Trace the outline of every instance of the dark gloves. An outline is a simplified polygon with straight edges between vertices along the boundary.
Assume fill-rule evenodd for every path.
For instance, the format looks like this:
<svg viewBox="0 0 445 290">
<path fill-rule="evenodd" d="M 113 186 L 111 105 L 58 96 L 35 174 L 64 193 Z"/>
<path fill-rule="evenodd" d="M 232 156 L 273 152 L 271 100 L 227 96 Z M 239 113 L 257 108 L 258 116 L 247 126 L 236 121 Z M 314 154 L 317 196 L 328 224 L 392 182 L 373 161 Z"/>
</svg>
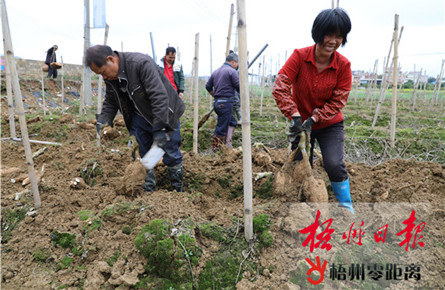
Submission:
<svg viewBox="0 0 445 290">
<path fill-rule="evenodd" d="M 96 129 L 99 136 L 101 135 L 102 128 L 106 125 L 100 122 L 98 120 L 96 124 Z"/>
<path fill-rule="evenodd" d="M 301 131 L 303 130 L 302 125 L 302 121 L 301 116 L 295 116 L 297 117 L 292 117 L 291 123 L 289 127 L 289 132 L 285 133 L 288 135 L 291 142 L 295 141 Z"/>
<path fill-rule="evenodd" d="M 166 143 L 170 141 L 171 138 L 170 137 L 165 130 L 164 128 L 163 130 L 155 131 L 153 134 L 153 145 L 157 145 L 158 147 L 163 148 L 166 144 Z"/>
<path fill-rule="evenodd" d="M 312 127 L 315 122 L 310 116 L 309 118 L 305 120 L 305 121 L 302 125 L 303 130 L 305 130 L 308 134 L 308 136 L 310 136 L 312 128 Z"/>
</svg>

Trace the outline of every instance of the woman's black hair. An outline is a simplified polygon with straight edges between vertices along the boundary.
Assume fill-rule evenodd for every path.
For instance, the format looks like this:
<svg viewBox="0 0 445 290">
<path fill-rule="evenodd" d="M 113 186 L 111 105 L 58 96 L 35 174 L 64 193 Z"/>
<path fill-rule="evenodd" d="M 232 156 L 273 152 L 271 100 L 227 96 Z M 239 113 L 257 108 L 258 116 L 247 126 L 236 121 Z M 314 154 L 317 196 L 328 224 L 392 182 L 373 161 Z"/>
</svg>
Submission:
<svg viewBox="0 0 445 290">
<path fill-rule="evenodd" d="M 315 43 L 319 44 L 323 43 L 324 37 L 327 35 L 339 33 L 343 38 L 342 46 L 346 45 L 347 39 L 347 35 L 351 29 L 351 22 L 349 17 L 345 10 L 341 8 L 337 8 L 333 9 L 327 9 L 320 12 L 314 21 L 312 29 L 312 37 Z"/>
<path fill-rule="evenodd" d="M 97 67 L 102 67 L 106 62 L 108 56 L 113 56 L 114 54 L 113 50 L 109 46 L 105 45 L 95 45 L 95 46 L 88 48 L 86 52 L 85 63 L 86 67 L 90 67 L 93 62 Z"/>
</svg>

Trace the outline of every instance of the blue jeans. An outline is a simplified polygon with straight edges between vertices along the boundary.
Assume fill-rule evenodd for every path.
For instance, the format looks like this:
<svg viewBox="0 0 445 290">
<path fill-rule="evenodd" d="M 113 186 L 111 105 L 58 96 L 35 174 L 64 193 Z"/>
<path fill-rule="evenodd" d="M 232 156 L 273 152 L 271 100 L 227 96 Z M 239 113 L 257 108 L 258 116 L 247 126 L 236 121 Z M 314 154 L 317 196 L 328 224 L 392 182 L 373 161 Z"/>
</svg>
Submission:
<svg viewBox="0 0 445 290">
<path fill-rule="evenodd" d="M 227 136 L 227 131 L 229 126 L 236 127 L 237 121 L 233 115 L 232 111 L 233 109 L 233 102 L 232 98 L 228 97 L 215 97 L 214 105 L 214 109 L 217 115 L 218 115 L 218 119 L 214 134 L 218 136 Z"/>
<path fill-rule="evenodd" d="M 146 154 L 151 147 L 153 142 L 153 127 L 141 116 L 135 113 L 132 120 L 132 127 L 129 135 L 134 135 L 139 145 L 139 151 L 141 158 Z M 163 158 L 163 163 L 169 167 L 182 163 L 182 155 L 179 148 L 181 144 L 180 123 L 178 122 L 177 128 L 170 134 L 171 139 L 164 147 L 165 154 Z"/>
<path fill-rule="evenodd" d="M 337 182 L 345 181 L 348 177 L 346 166 L 343 160 L 344 156 L 344 124 L 343 121 L 322 129 L 312 130 L 310 138 L 311 146 L 309 161 L 312 166 L 313 164 L 313 152 L 316 139 L 321 150 L 324 168 L 329 177 L 330 181 Z M 292 143 L 292 151 L 297 147 L 298 142 Z M 296 157 L 297 160 L 301 160 L 302 157 L 300 153 Z"/>
</svg>

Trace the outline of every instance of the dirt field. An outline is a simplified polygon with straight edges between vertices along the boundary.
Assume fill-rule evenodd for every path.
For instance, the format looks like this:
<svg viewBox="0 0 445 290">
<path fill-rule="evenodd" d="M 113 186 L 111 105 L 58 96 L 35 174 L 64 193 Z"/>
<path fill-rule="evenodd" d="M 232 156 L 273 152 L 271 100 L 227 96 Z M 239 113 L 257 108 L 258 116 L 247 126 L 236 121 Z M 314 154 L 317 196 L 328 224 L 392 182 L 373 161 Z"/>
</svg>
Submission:
<svg viewBox="0 0 445 290">
<path fill-rule="evenodd" d="M 250 249 L 243 239 L 243 190 L 242 155 L 239 150 L 226 150 L 220 154 L 196 154 L 184 152 L 184 193 L 171 192 L 165 166 L 160 164 L 157 169 L 158 191 L 149 194 L 142 190 L 143 177 L 132 182 L 126 167 L 133 163 L 132 152 L 135 147 L 127 145 L 130 138 L 122 122 L 116 120 L 115 127 L 120 133 L 115 140 L 102 139 L 101 147 L 97 147 L 94 120 L 85 120 L 68 114 L 28 121 L 29 134 L 38 133 L 33 139 L 60 142 L 62 146 L 32 144 L 33 153 L 45 147 L 45 151 L 34 159 L 35 169 L 43 172 L 39 187 L 42 206 L 36 213 L 32 208 L 32 196 L 28 193 L 17 199 L 16 194 L 29 187 L 10 180 L 27 176 L 27 170 L 24 151 L 21 143 L 10 141 L 1 143 L 2 271 L 2 289 L 192 289 L 192 285 L 200 289 L 304 289 L 317 286 L 308 284 L 304 258 L 309 257 L 315 262 L 315 255 L 302 245 L 305 236 L 297 232 L 314 222 L 314 213 L 304 220 L 298 208 L 305 205 L 296 199 L 298 187 L 295 196 L 279 196 L 273 192 L 272 179 L 266 177 L 253 181 L 254 215 L 265 214 L 271 218 L 266 230 L 258 231 L 254 251 L 243 257 Z M 428 289 L 438 289 L 445 285 L 445 208 L 445 168 L 443 164 L 395 159 L 376 166 L 346 163 L 351 182 L 351 195 L 357 210 L 357 217 L 367 216 L 360 209 L 360 204 L 376 203 L 389 204 L 389 210 L 379 218 L 386 223 L 392 222 L 391 211 L 401 203 L 428 204 L 428 210 L 417 218 L 416 225 L 425 220 L 426 225 L 422 240 L 425 246 L 410 250 L 410 261 L 420 266 L 422 277 L 420 281 L 389 281 L 384 287 L 403 289 L 421 286 Z M 157 260 L 162 255 L 146 257 L 136 241 L 144 227 L 157 219 L 169 222 L 174 229 L 188 228 L 190 237 L 194 238 L 192 251 L 189 247 L 180 258 L 186 262 L 180 267 L 173 266 L 177 255 L 169 254 L 166 268 L 180 271 L 168 274 L 160 271 L 166 261 Z M 288 150 L 260 147 L 253 150 L 253 173 L 272 172 L 274 176 L 285 162 Z M 329 281 L 329 268 L 334 257 L 330 257 L 324 280 L 318 287 L 328 289 L 347 287 L 346 281 Z M 329 202 L 336 205 L 326 174 L 321 167 L 321 160 L 316 160 L 313 175 L 328 184 Z M 8 136 L 6 101 L 2 98 L 2 137 Z M 65 248 L 57 235 L 66 233 L 74 238 L 71 245 Z M 91 185 L 72 185 L 73 179 L 82 177 Z M 225 237 L 219 238 L 204 227 L 210 224 Z M 272 235 L 273 241 L 270 246 L 261 236 L 267 230 Z M 174 251 L 182 253 L 180 238 L 174 239 Z M 157 262 L 154 270 L 146 266 L 154 258 Z M 376 284 L 370 283 L 371 290 L 381 288 Z M 365 285 L 359 281 L 353 288 L 361 288 Z M 392 241 L 397 245 L 403 237 L 397 237 Z M 370 231 L 364 238 L 372 239 L 373 235 Z M 342 211 L 339 216 L 348 216 L 348 212 Z M 176 282 L 174 277 L 185 277 Z M 388 259 L 386 263 L 397 263 Z"/>
</svg>

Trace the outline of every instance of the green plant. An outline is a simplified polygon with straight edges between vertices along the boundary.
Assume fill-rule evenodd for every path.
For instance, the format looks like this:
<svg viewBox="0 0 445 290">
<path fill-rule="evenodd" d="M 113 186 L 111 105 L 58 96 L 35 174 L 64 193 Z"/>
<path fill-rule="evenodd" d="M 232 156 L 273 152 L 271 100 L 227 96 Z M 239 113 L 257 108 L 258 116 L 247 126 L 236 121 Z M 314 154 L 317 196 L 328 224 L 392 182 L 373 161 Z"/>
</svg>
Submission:
<svg viewBox="0 0 445 290">
<path fill-rule="evenodd" d="M 68 268 L 71 264 L 73 262 L 73 258 L 67 256 L 65 257 L 58 263 L 57 262 L 56 269 L 57 271 Z"/>
<path fill-rule="evenodd" d="M 130 226 L 124 226 L 122 229 L 122 231 L 123 233 L 128 235 L 131 234 L 132 229 L 131 228 Z"/>
<path fill-rule="evenodd" d="M 117 261 L 121 254 L 120 249 L 119 251 L 115 251 L 112 256 L 107 259 L 106 260 L 107 264 L 111 267 L 113 266 L 116 261 Z"/>
<path fill-rule="evenodd" d="M 77 214 L 80 218 L 82 221 L 85 221 L 92 218 L 95 215 L 93 211 L 89 210 L 83 210 L 78 212 L 77 213 Z"/>
<path fill-rule="evenodd" d="M 1 213 L 2 211 L 2 235 L 1 242 L 3 243 L 7 243 L 11 237 L 12 236 L 12 232 L 23 219 L 25 218 L 27 209 L 23 207 L 14 210 L 6 208 L 2 208 Z"/>
<path fill-rule="evenodd" d="M 268 230 L 272 224 L 272 220 L 271 220 L 269 215 L 265 214 L 259 214 L 253 218 L 253 229 L 255 233 L 261 233 L 264 231 Z"/>
<path fill-rule="evenodd" d="M 73 248 L 75 244 L 75 234 L 64 233 L 60 233 L 56 231 L 55 231 L 51 233 L 51 238 L 56 246 L 59 246 L 66 249 L 67 248 Z"/>
<path fill-rule="evenodd" d="M 34 260 L 38 262 L 42 262 L 45 263 L 49 257 L 50 256 L 49 252 L 45 249 L 39 249 L 39 250 L 33 253 Z"/>
<path fill-rule="evenodd" d="M 221 242 L 225 241 L 228 237 L 226 233 L 226 230 L 214 222 L 205 222 L 198 224 L 198 229 L 203 236 L 212 239 L 216 241 Z"/>
<path fill-rule="evenodd" d="M 93 159 L 92 159 L 85 162 L 80 171 L 80 176 L 84 179 L 85 183 L 89 185 L 90 186 L 94 186 L 96 183 L 96 177 L 102 176 L 102 172 L 103 170 L 100 164 L 100 163 Z"/>
<path fill-rule="evenodd" d="M 262 199 L 266 199 L 272 197 L 274 189 L 274 185 L 273 187 L 274 181 L 274 177 L 272 176 L 270 176 L 261 186 L 257 191 L 255 195 Z"/>
</svg>

